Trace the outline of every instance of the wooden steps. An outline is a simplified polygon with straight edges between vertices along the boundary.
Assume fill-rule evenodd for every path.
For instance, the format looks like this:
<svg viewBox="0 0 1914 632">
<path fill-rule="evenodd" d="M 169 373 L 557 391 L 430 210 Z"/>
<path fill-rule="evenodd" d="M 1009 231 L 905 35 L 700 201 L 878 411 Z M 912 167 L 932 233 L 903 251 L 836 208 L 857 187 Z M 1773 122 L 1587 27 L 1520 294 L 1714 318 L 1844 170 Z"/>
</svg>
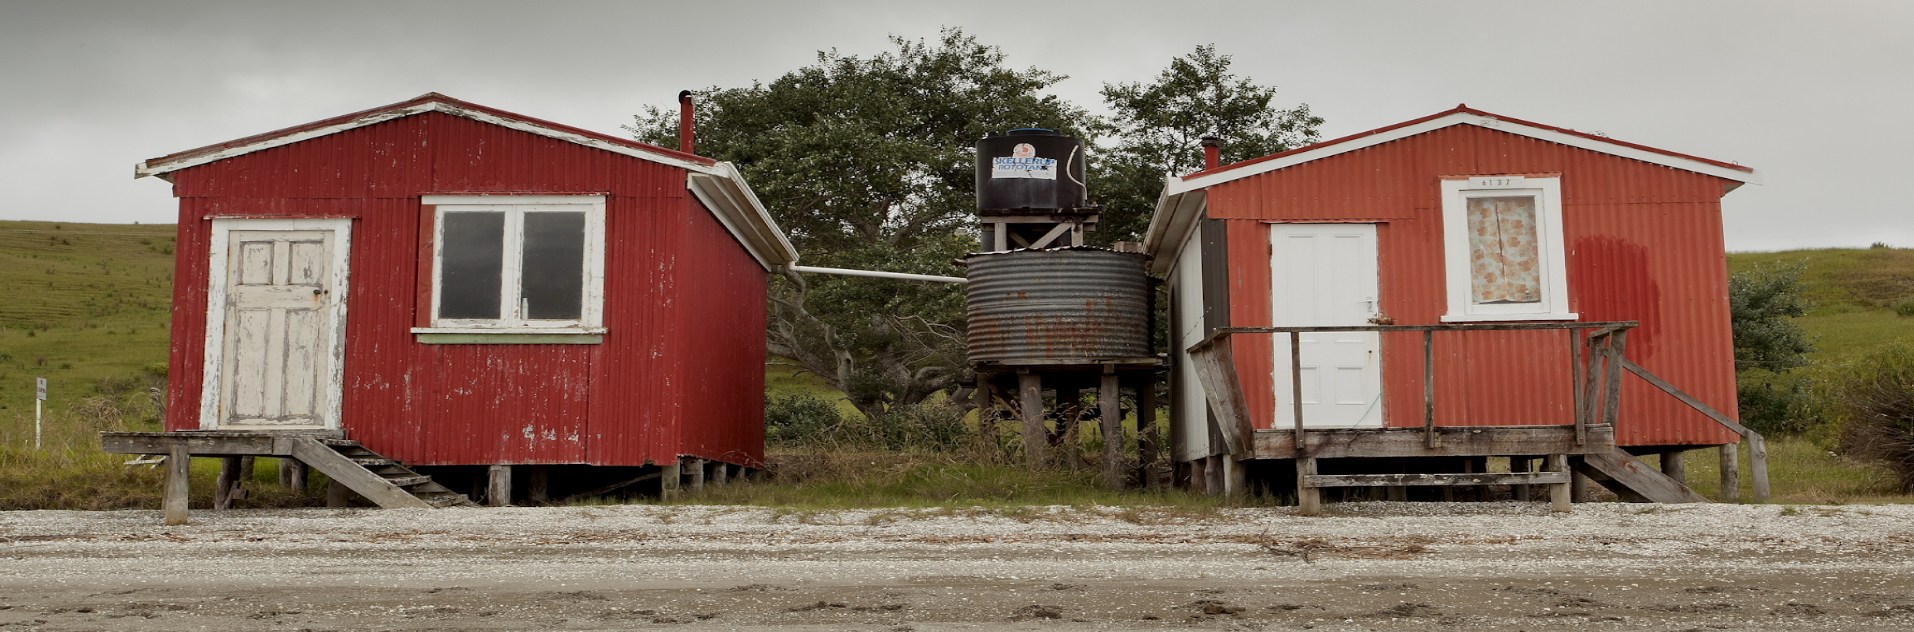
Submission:
<svg viewBox="0 0 1914 632">
<path fill-rule="evenodd" d="M 1678 503 L 1705 503 L 1710 501 L 1678 481 L 1656 470 L 1619 447 L 1606 451 L 1584 454 L 1573 460 L 1574 469 L 1614 492 L 1622 499 L 1631 502 Z"/>
<path fill-rule="evenodd" d="M 386 458 L 351 440 L 302 437 L 293 440 L 290 455 L 383 508 L 433 508 L 475 505 L 465 495 L 454 492 L 395 461 Z"/>
</svg>

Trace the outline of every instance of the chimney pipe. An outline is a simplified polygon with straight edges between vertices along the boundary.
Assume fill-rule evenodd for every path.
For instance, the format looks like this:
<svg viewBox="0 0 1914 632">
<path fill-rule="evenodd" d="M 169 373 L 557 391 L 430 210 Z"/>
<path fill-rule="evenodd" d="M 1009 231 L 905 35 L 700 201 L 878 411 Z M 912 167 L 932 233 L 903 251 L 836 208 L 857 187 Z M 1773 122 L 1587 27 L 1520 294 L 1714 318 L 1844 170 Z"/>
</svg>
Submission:
<svg viewBox="0 0 1914 632">
<path fill-rule="evenodd" d="M 679 93 L 678 98 L 680 106 L 680 151 L 687 153 L 695 153 L 694 109 L 692 99 L 692 91 L 684 90 Z"/>
<path fill-rule="evenodd" d="M 1201 139 L 1201 144 L 1204 149 L 1204 170 L 1217 169 L 1220 165 L 1220 153 L 1224 143 L 1222 138 L 1214 136 L 1206 136 Z"/>
</svg>

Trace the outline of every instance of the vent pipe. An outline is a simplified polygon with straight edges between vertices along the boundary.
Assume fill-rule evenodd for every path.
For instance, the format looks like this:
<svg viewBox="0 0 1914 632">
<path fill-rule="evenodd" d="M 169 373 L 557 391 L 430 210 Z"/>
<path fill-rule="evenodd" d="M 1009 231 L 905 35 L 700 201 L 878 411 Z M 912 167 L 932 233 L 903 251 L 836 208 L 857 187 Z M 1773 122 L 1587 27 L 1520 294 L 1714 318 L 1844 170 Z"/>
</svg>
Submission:
<svg viewBox="0 0 1914 632">
<path fill-rule="evenodd" d="M 1214 136 L 1206 136 L 1201 139 L 1201 144 L 1204 151 L 1204 170 L 1217 169 L 1220 165 L 1220 152 L 1224 142 L 1222 138 Z"/>
<path fill-rule="evenodd" d="M 692 99 L 692 92 L 688 90 L 682 90 L 678 96 L 680 107 L 680 151 L 687 153 L 695 153 L 694 109 Z"/>
</svg>

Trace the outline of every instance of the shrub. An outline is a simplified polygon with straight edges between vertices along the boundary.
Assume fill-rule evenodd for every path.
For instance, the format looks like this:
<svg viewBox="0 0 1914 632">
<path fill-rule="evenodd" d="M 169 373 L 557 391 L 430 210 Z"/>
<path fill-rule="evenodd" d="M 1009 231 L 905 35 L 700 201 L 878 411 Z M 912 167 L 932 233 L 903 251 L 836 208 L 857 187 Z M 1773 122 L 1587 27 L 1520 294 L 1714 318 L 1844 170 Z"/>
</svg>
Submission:
<svg viewBox="0 0 1914 632">
<path fill-rule="evenodd" d="M 1828 402 L 1825 393 L 1811 381 L 1796 375 L 1788 375 L 1761 382 L 1746 380 L 1737 385 L 1740 417 L 1743 424 L 1767 436 L 1810 436 L 1825 428 L 1828 415 Z"/>
<path fill-rule="evenodd" d="M 767 402 L 765 415 L 767 442 L 796 445 L 803 444 L 819 444 L 834 441 L 841 432 L 846 421 L 845 416 L 835 403 L 814 395 L 802 393 L 770 398 Z"/>
<path fill-rule="evenodd" d="M 1914 298 L 1907 298 L 1896 302 L 1893 306 L 1894 312 L 1901 317 L 1914 317 Z"/>
<path fill-rule="evenodd" d="M 965 409 L 946 400 L 940 401 L 926 400 L 915 404 L 895 406 L 870 421 L 873 437 L 881 446 L 893 449 L 907 449 L 946 450 L 967 445 L 970 435 L 964 421 Z"/>
<path fill-rule="evenodd" d="M 1848 454 L 1882 464 L 1897 476 L 1897 486 L 1903 493 L 1914 493 L 1914 345 L 1898 343 L 1887 346 L 1855 363 L 1836 385 L 1835 400 L 1843 415 L 1842 443 Z"/>
</svg>

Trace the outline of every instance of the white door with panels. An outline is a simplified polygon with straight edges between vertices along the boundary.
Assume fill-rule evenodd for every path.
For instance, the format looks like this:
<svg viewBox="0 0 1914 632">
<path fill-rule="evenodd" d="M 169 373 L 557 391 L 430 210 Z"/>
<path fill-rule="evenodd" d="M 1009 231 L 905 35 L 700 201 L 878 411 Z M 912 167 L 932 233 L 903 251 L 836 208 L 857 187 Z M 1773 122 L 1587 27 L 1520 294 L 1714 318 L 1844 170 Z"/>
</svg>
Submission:
<svg viewBox="0 0 1914 632">
<path fill-rule="evenodd" d="M 1366 326 L 1378 314 L 1378 256 L 1375 224 L 1271 224 L 1272 325 L 1278 327 L 1301 326 Z M 1300 376 L 1305 428 L 1381 427 L 1383 421 L 1379 335 L 1374 332 L 1325 332 L 1300 334 Z M 1289 428 L 1295 424 L 1290 340 L 1288 334 L 1273 334 L 1276 429 Z"/>
<path fill-rule="evenodd" d="M 349 220 L 215 220 L 209 288 L 207 372 L 202 403 L 202 428 L 227 430 L 338 429 Z"/>
</svg>

